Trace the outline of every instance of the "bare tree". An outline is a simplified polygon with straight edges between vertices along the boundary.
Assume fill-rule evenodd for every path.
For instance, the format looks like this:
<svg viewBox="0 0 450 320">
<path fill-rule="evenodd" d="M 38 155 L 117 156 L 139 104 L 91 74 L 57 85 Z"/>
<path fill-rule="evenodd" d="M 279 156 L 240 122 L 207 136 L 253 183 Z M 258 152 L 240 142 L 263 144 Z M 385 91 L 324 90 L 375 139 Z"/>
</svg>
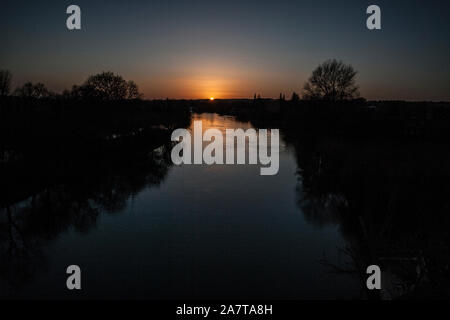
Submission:
<svg viewBox="0 0 450 320">
<path fill-rule="evenodd" d="M 95 98 L 98 94 L 92 86 L 84 84 L 84 85 L 79 86 L 77 85 L 73 85 L 71 91 L 67 91 L 63 93 L 65 97 L 73 99 L 84 99 Z"/>
<path fill-rule="evenodd" d="M 12 76 L 10 71 L 8 70 L 0 70 L 0 96 L 5 96 L 9 95 L 11 86 L 11 82 Z"/>
<path fill-rule="evenodd" d="M 90 76 L 83 85 L 88 86 L 93 88 L 95 95 L 95 97 L 104 100 L 118 100 L 126 98 L 127 90 L 126 81 L 122 77 L 111 72 L 102 72 L 102 73 Z"/>
<path fill-rule="evenodd" d="M 111 72 L 102 72 L 102 73 L 90 76 L 82 86 L 76 88 L 81 94 L 85 93 L 89 93 L 89 97 L 96 98 L 104 100 L 112 100 L 133 99 L 138 98 L 141 96 L 139 92 L 138 87 L 133 81 L 125 81 L 122 77 Z"/>
<path fill-rule="evenodd" d="M 357 73 L 351 65 L 342 63 L 344 62 L 333 59 L 334 60 L 329 60 L 323 63 L 316 68 L 304 86 L 303 99 L 318 99 L 334 101 L 341 100 L 352 99 L 359 96 L 358 87 L 355 82 L 355 78 Z"/>
<path fill-rule="evenodd" d="M 20 97 L 37 98 L 43 98 L 50 97 L 52 94 L 45 86 L 44 84 L 40 83 L 33 84 L 32 82 L 26 82 L 22 87 L 18 87 L 14 92 L 15 95 Z"/>
<path fill-rule="evenodd" d="M 41 98 L 50 97 L 52 94 L 45 86 L 43 83 L 38 83 L 34 85 L 34 96 L 38 98 Z"/>
<path fill-rule="evenodd" d="M 139 90 L 137 84 L 133 81 L 131 80 L 127 82 L 127 99 L 138 99 L 142 97 L 142 94 L 139 93 Z"/>
</svg>

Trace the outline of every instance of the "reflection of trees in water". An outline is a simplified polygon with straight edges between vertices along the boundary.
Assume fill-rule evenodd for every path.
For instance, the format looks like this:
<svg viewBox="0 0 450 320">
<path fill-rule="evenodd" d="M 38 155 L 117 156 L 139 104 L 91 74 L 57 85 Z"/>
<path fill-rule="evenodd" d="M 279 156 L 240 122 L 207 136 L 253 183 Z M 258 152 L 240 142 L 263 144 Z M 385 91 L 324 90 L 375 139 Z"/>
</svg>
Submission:
<svg viewBox="0 0 450 320">
<path fill-rule="evenodd" d="M 450 206 L 448 195 L 450 190 L 450 150 L 447 145 L 421 142 L 376 142 L 340 141 L 329 139 L 322 139 L 318 141 L 296 142 L 296 152 L 299 171 L 298 204 L 307 220 L 316 225 L 337 224 L 348 244 L 343 251 L 351 257 L 353 266 L 333 266 L 333 269 L 341 272 L 354 271 L 360 276 L 363 288 L 365 288 L 366 268 L 372 264 L 380 265 L 383 273 L 381 296 L 385 298 L 443 296 L 449 296 L 450 272 L 450 218 L 448 214 Z M 366 292 L 372 298 L 373 292 Z"/>
<path fill-rule="evenodd" d="M 171 164 L 168 144 L 172 129 L 190 126 L 190 103 L 186 101 L 153 100 L 147 101 L 132 99 L 110 101 L 92 98 L 69 95 L 45 98 L 27 97 L 0 97 L 0 231 L 0 295 L 9 295 L 10 291 L 28 282 L 38 269 L 46 266 L 42 251 L 43 245 L 56 238 L 62 233 L 72 228 L 79 232 L 87 232 L 94 227 L 100 212 L 120 212 L 126 205 L 129 198 L 138 193 L 146 186 L 159 184 L 165 177 Z"/>
<path fill-rule="evenodd" d="M 45 268 L 45 258 L 41 252 L 43 245 L 55 239 L 62 233 L 72 228 L 77 232 L 86 233 L 94 226 L 101 212 L 115 213 L 123 210 L 130 197 L 137 194 L 145 187 L 159 184 L 166 176 L 171 165 L 170 156 L 170 145 L 163 145 L 149 152 L 128 153 L 124 155 L 111 158 L 104 158 L 101 163 L 97 163 L 91 167 L 83 166 L 78 173 L 73 175 L 70 180 L 53 186 L 49 186 L 40 192 L 34 194 L 26 200 L 15 204 L 10 204 L 0 210 L 0 289 L 0 295 L 8 295 L 16 288 L 20 287 L 30 281 L 38 268 Z"/>
</svg>

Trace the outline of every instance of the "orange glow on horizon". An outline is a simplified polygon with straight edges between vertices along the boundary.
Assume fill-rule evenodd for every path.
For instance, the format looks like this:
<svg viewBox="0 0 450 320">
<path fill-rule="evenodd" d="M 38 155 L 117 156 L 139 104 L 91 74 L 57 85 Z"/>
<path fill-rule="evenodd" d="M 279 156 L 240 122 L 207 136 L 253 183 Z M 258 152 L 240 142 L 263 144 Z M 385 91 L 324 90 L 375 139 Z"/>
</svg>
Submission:
<svg viewBox="0 0 450 320">
<path fill-rule="evenodd" d="M 153 78 L 143 77 L 142 80 L 137 79 L 141 85 L 142 90 L 147 98 L 163 98 L 167 97 L 177 99 L 205 99 L 211 101 L 218 99 L 229 99 L 234 98 L 249 97 L 253 95 L 253 89 L 245 90 L 248 86 L 250 88 L 254 86 L 238 76 L 234 77 L 226 75 L 211 75 L 207 72 L 201 72 L 201 70 L 196 74 L 192 74 L 188 71 L 166 77 L 158 78 Z"/>
</svg>

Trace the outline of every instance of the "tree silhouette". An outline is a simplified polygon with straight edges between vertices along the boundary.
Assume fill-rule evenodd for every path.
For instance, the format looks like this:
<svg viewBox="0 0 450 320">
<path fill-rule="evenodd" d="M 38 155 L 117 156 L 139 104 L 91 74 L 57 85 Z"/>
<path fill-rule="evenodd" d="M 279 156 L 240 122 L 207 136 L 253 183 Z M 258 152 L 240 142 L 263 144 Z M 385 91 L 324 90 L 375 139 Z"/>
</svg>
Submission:
<svg viewBox="0 0 450 320">
<path fill-rule="evenodd" d="M 80 99 L 78 100 L 85 99 L 94 98 L 99 95 L 96 92 L 94 87 L 90 85 L 85 84 L 80 86 L 77 85 L 73 85 L 71 91 L 65 91 L 63 94 L 65 97 L 75 99 Z"/>
<path fill-rule="evenodd" d="M 291 101 L 294 101 L 295 102 L 300 100 L 299 95 L 295 92 L 293 92 L 291 97 Z"/>
<path fill-rule="evenodd" d="M 72 90 L 75 96 L 94 98 L 105 100 L 113 100 L 133 99 L 141 97 L 137 86 L 133 81 L 125 81 L 122 77 L 111 72 L 102 72 L 102 73 L 90 76 L 81 87 L 74 86 Z"/>
<path fill-rule="evenodd" d="M 11 80 L 12 76 L 10 71 L 8 70 L 0 70 L 0 96 L 6 96 L 9 94 L 11 85 Z"/>
<path fill-rule="evenodd" d="M 44 84 L 40 83 L 34 84 L 31 82 L 27 82 L 21 87 L 16 88 L 15 92 L 14 93 L 16 96 L 28 98 L 45 98 L 51 96 L 52 94 L 45 86 Z"/>
<path fill-rule="evenodd" d="M 136 83 L 133 81 L 131 80 L 127 82 L 128 89 L 127 90 L 127 99 L 137 99 L 142 97 L 142 94 L 139 93 L 138 87 Z"/>
<path fill-rule="evenodd" d="M 351 99 L 355 98 L 359 95 L 358 91 L 358 87 L 355 83 L 355 77 L 357 73 L 351 65 L 344 64 L 343 62 L 332 59 L 324 62 L 316 68 L 304 86 L 303 98 L 311 100 L 320 99 L 333 101 Z"/>
</svg>

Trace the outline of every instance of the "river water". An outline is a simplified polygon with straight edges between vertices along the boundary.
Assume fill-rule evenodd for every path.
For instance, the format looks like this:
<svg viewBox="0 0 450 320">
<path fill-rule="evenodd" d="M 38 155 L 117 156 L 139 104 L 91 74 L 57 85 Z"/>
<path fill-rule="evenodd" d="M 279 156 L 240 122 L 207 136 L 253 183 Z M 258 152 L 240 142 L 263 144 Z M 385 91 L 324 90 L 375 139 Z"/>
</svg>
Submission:
<svg viewBox="0 0 450 320">
<path fill-rule="evenodd" d="M 358 278 L 350 274 L 336 272 L 330 265 L 345 265 L 349 258 L 341 251 L 346 245 L 338 225 L 332 223 L 323 225 L 312 223 L 306 218 L 299 205 L 302 183 L 298 170 L 294 150 L 281 139 L 279 173 L 273 176 L 260 176 L 259 165 L 192 165 L 170 166 L 164 174 L 152 176 L 144 186 L 130 191 L 119 186 L 109 192 L 113 196 L 117 193 L 124 194 L 121 205 L 96 207 L 100 212 L 88 228 L 75 228 L 69 223 L 55 235 L 46 237 L 45 230 L 32 259 L 19 259 L 16 265 L 7 267 L 26 270 L 12 280 L 10 271 L 4 273 L 10 278 L 3 279 L 1 292 L 2 297 L 55 298 L 123 298 L 175 299 L 201 298 L 212 299 L 242 299 L 246 298 L 307 299 L 359 298 L 361 285 Z M 250 128 L 251 124 L 238 121 L 231 117 L 214 114 L 193 114 L 193 120 L 202 120 L 203 129 L 216 128 L 223 132 L 228 128 Z M 66 287 L 66 267 L 73 264 L 80 266 L 82 273 L 82 291 L 69 291 Z M 124 179 L 135 179 L 126 175 Z"/>
</svg>

